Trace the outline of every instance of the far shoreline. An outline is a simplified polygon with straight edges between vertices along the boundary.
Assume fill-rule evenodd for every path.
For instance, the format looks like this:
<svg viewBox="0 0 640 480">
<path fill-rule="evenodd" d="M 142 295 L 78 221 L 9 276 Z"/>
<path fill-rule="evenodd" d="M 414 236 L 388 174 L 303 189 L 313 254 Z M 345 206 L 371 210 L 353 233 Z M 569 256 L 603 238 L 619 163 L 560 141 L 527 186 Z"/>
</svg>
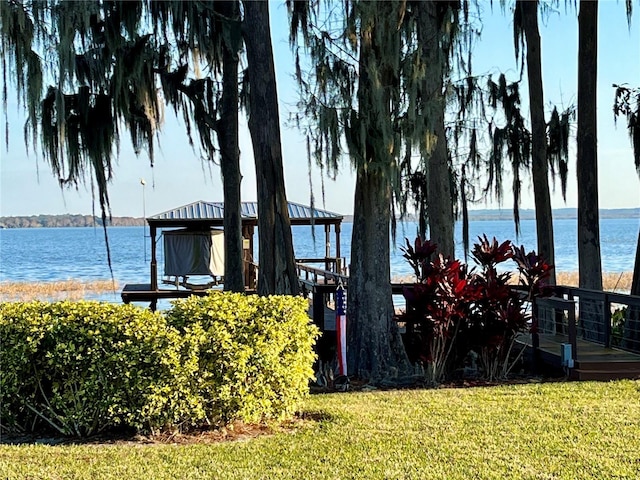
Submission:
<svg viewBox="0 0 640 480">
<path fill-rule="evenodd" d="M 90 215 L 74 214 L 60 214 L 55 215 L 8 216 L 0 217 L 0 229 L 27 228 L 55 228 L 102 227 L 103 223 L 100 217 Z M 482 209 L 469 211 L 469 221 L 513 221 L 513 212 L 509 209 Z M 606 209 L 600 209 L 600 219 L 640 219 L 640 207 L 636 208 Z M 114 216 L 106 224 L 111 227 L 142 226 L 146 225 L 145 219 L 141 217 L 119 216 Z M 577 220 L 577 208 L 562 208 L 553 210 L 553 220 Z M 520 214 L 520 221 L 535 220 L 535 211 L 531 209 L 521 209 Z M 414 215 L 409 215 L 403 219 L 398 218 L 399 221 L 416 222 L 418 218 Z M 354 215 L 343 215 L 343 223 L 352 223 Z"/>
</svg>

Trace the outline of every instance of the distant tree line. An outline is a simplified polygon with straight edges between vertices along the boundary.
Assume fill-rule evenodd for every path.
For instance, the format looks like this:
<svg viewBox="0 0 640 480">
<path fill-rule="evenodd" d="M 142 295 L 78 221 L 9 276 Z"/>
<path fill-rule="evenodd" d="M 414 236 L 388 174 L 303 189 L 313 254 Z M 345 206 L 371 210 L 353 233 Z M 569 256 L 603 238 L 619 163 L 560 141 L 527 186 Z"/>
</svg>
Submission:
<svg viewBox="0 0 640 480">
<path fill-rule="evenodd" d="M 22 216 L 0 217 L 0 228 L 34 228 L 57 227 L 87 227 L 102 226 L 103 222 L 101 218 L 97 216 L 64 214 L 66 215 L 44 215 Z M 113 217 L 107 221 L 107 226 L 140 226 L 144 225 L 144 219 L 131 217 Z"/>
<path fill-rule="evenodd" d="M 468 215 L 469 221 L 513 221 L 513 214 L 511 210 L 507 209 L 481 209 L 477 210 L 469 210 Z M 617 219 L 640 218 L 640 208 L 623 208 L 621 209 L 600 209 L 600 219 Z M 560 208 L 558 209 L 553 209 L 553 219 L 577 219 L 577 208 Z M 520 220 L 535 220 L 535 210 L 529 209 L 520 210 Z M 404 221 L 419 222 L 419 217 L 414 214 L 407 214 L 401 219 Z M 342 221 L 348 223 L 353 222 L 353 215 L 344 215 Z"/>
<path fill-rule="evenodd" d="M 103 226 L 102 219 L 98 216 L 70 214 L 62 215 L 43 215 L 21 216 L 0 217 L 0 228 L 29 228 L 84 227 Z M 513 221 L 512 212 L 508 210 L 485 209 L 469 211 L 469 220 L 474 221 L 500 220 Z M 629 209 L 608 209 L 600 210 L 600 218 L 640 218 L 640 209 L 636 208 Z M 141 226 L 145 224 L 143 218 L 129 217 L 113 217 L 107 221 L 107 226 Z M 565 208 L 553 210 L 554 218 L 574 219 L 578 216 L 575 208 Z M 521 220 L 530 220 L 535 218 L 535 212 L 531 210 L 521 210 Z M 410 214 L 405 217 L 405 221 L 419 221 L 416 216 Z M 349 223 L 353 221 L 353 215 L 344 215 L 344 222 Z"/>
</svg>

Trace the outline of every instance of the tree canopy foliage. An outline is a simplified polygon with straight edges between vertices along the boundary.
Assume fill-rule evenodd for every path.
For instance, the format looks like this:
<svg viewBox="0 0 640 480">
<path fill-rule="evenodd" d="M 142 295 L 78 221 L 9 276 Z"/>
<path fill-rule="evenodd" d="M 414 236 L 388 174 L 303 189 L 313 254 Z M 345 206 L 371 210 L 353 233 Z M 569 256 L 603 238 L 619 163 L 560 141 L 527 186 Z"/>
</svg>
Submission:
<svg viewBox="0 0 640 480">
<path fill-rule="evenodd" d="M 11 0 L 0 5 L 3 72 L 3 100 L 6 106 L 8 81 L 15 81 L 20 101 L 28 112 L 25 134 L 26 144 L 41 145 L 41 152 L 62 184 L 76 184 L 90 177 L 97 187 L 99 204 L 103 210 L 108 209 L 109 199 L 106 186 L 113 174 L 113 163 L 123 129 L 127 129 L 136 153 L 146 150 L 153 165 L 155 136 L 163 118 L 163 106 L 165 102 L 183 117 L 191 144 L 197 136 L 199 149 L 207 159 L 217 150 L 215 138 L 217 106 L 221 93 L 219 82 L 222 46 L 227 43 L 237 52 L 241 41 L 238 20 L 224 17 L 217 12 L 215 5 L 202 2 L 174 2 L 118 1 L 90 2 L 31 1 L 23 2 Z M 14 78 L 8 78 L 8 72 L 15 72 Z"/>
<path fill-rule="evenodd" d="M 224 179 L 227 281 L 233 290 L 242 290 L 242 249 L 240 219 L 240 180 L 238 137 L 238 103 L 247 106 L 247 74 L 241 79 L 245 88 L 238 94 L 238 61 L 243 39 L 256 30 L 241 29 L 240 3 L 236 1 L 196 2 L 139 0 L 90 2 L 49 0 L 11 1 L 0 5 L 4 103 L 7 104 L 7 83 L 13 80 L 17 86 L 20 101 L 29 113 L 25 132 L 25 144 L 41 145 L 41 153 L 62 186 L 88 182 L 95 188 L 103 220 L 110 216 L 108 188 L 123 129 L 129 132 L 136 154 L 146 150 L 153 166 L 156 135 L 163 119 L 165 105 L 182 117 L 190 144 L 202 159 L 214 162 L 220 154 Z M 276 201 L 274 192 L 258 190 L 262 213 L 259 219 L 261 235 L 273 229 L 278 242 L 290 235 L 283 185 L 276 178 L 283 177 L 281 157 L 279 167 L 262 162 L 262 152 L 280 142 L 279 134 L 255 152 L 257 173 L 281 193 Z M 288 265 L 288 270 L 293 271 L 293 252 L 271 251 L 261 243 L 263 256 Z M 267 118 L 253 119 L 258 124 L 279 123 L 277 108 Z M 253 19 L 256 28 L 260 22 L 269 28 L 268 9 Z M 268 59 L 262 55 L 250 68 L 258 69 Z M 263 268 L 261 274 L 276 278 L 273 269 Z M 256 73 L 253 80 L 260 81 L 261 75 Z M 276 280 L 262 283 L 278 285 Z"/>
</svg>

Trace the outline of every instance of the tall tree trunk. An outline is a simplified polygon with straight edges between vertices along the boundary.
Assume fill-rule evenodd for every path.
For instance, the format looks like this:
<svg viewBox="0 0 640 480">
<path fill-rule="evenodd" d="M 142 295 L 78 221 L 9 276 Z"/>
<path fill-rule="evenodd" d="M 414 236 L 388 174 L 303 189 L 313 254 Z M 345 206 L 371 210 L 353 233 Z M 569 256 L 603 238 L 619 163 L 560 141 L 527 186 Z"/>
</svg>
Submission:
<svg viewBox="0 0 640 480">
<path fill-rule="evenodd" d="M 579 15 L 578 103 L 577 156 L 578 221 L 578 236 L 579 286 L 583 288 L 602 290 L 601 254 L 600 249 L 597 154 L 597 117 L 596 113 L 597 85 L 597 36 L 598 2 L 590 0 L 580 0 Z"/>
<path fill-rule="evenodd" d="M 427 181 L 427 198 L 430 239 L 438 245 L 439 252 L 451 258 L 455 257 L 453 200 L 447 143 L 445 132 L 445 96 L 443 90 L 443 79 L 446 74 L 447 56 L 449 52 L 443 52 L 440 40 L 442 34 L 435 1 L 419 2 L 419 17 L 418 40 L 422 47 L 423 61 L 427 68 L 424 83 L 425 102 L 430 106 L 426 110 L 429 114 L 427 129 L 435 139 L 435 145 L 422 145 L 423 161 L 426 161 Z"/>
<path fill-rule="evenodd" d="M 541 57 L 541 44 L 538 25 L 538 1 L 528 1 L 520 1 L 522 21 L 527 47 L 527 53 L 526 57 L 529 91 L 530 114 L 532 129 L 532 173 L 535 207 L 538 254 L 542 255 L 550 264 L 555 264 L 554 243 L 554 237 L 548 175 L 549 170 L 547 156 L 546 124 L 544 113 L 544 102 Z M 556 280 L 554 269 L 549 279 L 550 284 L 555 285 Z"/>
<path fill-rule="evenodd" d="M 349 370 L 360 377 L 376 381 L 388 376 L 393 376 L 408 366 L 403 344 L 394 320 L 390 281 L 390 237 L 391 178 L 396 154 L 391 125 L 393 117 L 392 109 L 398 96 L 397 62 L 400 46 L 397 26 L 400 2 L 361 2 L 358 6 L 361 11 L 358 99 L 358 119 L 353 126 L 361 140 L 350 145 L 351 153 L 357 166 L 351 253 L 351 265 L 348 289 L 348 354 Z"/>
<path fill-rule="evenodd" d="M 295 264 L 290 221 L 285 189 L 275 72 L 269 23 L 269 3 L 265 1 L 243 1 L 244 13 L 243 34 L 246 44 L 250 91 L 249 98 L 249 128 L 252 140 L 256 170 L 258 205 L 259 266 L 258 283 L 258 291 L 259 295 L 276 294 L 297 294 L 299 290 Z"/>
<path fill-rule="evenodd" d="M 225 269 L 224 290 L 239 292 L 244 292 L 241 202 L 241 178 L 238 136 L 238 54 L 233 45 L 225 43 L 222 50 L 223 72 L 223 87 L 221 102 L 221 115 L 216 127 L 221 155 L 221 169 L 223 181 L 224 209 Z M 222 1 L 215 4 L 217 12 L 228 19 L 237 19 L 239 15 L 239 5 L 237 1 Z"/>
<path fill-rule="evenodd" d="M 579 287 L 602 291 L 601 254 L 600 250 L 597 157 L 597 117 L 596 113 L 597 85 L 597 34 L 598 2 L 589 0 L 580 0 L 579 21 L 578 95 L 577 165 L 578 213 L 578 238 Z M 580 323 L 585 339 L 597 341 L 604 341 L 603 306 L 599 303 L 582 298 L 579 305 Z"/>
<path fill-rule="evenodd" d="M 640 296 L 640 230 L 638 233 L 637 249 L 636 250 L 634 266 L 631 288 L 630 294 L 633 295 Z"/>
<path fill-rule="evenodd" d="M 390 280 L 390 244 L 389 240 L 391 195 L 389 182 L 380 172 L 368 171 L 364 168 L 358 168 L 354 204 L 350 274 L 348 289 L 348 356 L 349 370 L 362 378 L 377 380 L 394 375 L 406 367 L 406 356 L 400 335 L 393 317 L 393 307 Z"/>
<path fill-rule="evenodd" d="M 623 334 L 622 347 L 636 351 L 640 351 L 640 307 L 634 306 L 629 306 L 627 310 Z M 640 296 L 640 232 L 639 230 L 632 281 L 630 294 Z"/>
</svg>

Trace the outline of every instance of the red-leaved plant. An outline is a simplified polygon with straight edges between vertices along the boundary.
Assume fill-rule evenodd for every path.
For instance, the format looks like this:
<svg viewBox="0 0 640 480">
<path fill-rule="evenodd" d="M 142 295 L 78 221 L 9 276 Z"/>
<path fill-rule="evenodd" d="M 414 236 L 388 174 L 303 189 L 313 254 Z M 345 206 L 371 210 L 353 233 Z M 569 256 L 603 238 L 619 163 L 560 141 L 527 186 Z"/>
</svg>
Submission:
<svg viewBox="0 0 640 480">
<path fill-rule="evenodd" d="M 511 354 L 518 334 L 526 330 L 528 319 L 521 294 L 510 286 L 511 273 L 507 272 L 499 273 L 497 266 L 513 258 L 515 249 L 509 240 L 499 244 L 495 237 L 491 242 L 484 234 L 473 247 L 472 256 L 482 271 L 476 276 L 476 282 L 480 287 L 481 295 L 474 307 L 473 315 L 469 319 L 469 329 L 471 333 L 469 347 L 478 353 L 481 367 L 487 380 L 493 380 L 506 377 L 517 360 L 524 353 L 522 348 L 514 360 Z"/>
<path fill-rule="evenodd" d="M 547 264 L 535 252 L 525 253 L 524 247 L 516 248 L 508 241 L 500 243 L 494 238 L 490 241 L 486 235 L 478 239 L 471 253 L 481 271 L 477 273 L 458 261 L 436 255 L 436 245 L 427 240 L 416 239 L 413 248 L 407 239 L 407 246 L 402 249 L 416 276 L 417 284 L 403 290 L 408 305 L 403 320 L 407 322 L 412 339 L 408 346 L 410 358 L 423 364 L 427 381 L 434 383 L 441 382 L 447 374 L 459 365 L 452 364 L 471 350 L 477 352 L 485 378 L 492 380 L 506 377 L 521 354 L 522 350 L 514 357 L 512 353 L 518 334 L 527 330 L 530 314 L 527 305 L 534 297 L 544 294 L 544 282 L 553 267 Z M 524 288 L 524 294 L 510 286 L 511 272 L 498 272 L 498 266 L 510 259 L 514 260 L 520 273 L 520 283 Z M 451 353 L 459 351 L 464 354 L 455 356 Z"/>
<path fill-rule="evenodd" d="M 436 245 L 427 240 L 423 242 L 418 239 L 415 244 L 417 248 L 412 248 L 407 240 L 407 247 L 403 248 L 404 256 L 413 268 L 418 281 L 410 288 L 405 288 L 403 292 L 407 303 L 406 313 L 403 318 L 412 332 L 412 341 L 408 346 L 408 352 L 410 357 L 424 366 L 426 381 L 434 384 L 442 381 L 449 367 L 449 361 L 458 337 L 469 315 L 474 302 L 480 293 L 474 282 L 470 283 L 466 265 L 457 260 L 452 260 L 439 255 L 432 259 L 436 250 Z"/>
</svg>

